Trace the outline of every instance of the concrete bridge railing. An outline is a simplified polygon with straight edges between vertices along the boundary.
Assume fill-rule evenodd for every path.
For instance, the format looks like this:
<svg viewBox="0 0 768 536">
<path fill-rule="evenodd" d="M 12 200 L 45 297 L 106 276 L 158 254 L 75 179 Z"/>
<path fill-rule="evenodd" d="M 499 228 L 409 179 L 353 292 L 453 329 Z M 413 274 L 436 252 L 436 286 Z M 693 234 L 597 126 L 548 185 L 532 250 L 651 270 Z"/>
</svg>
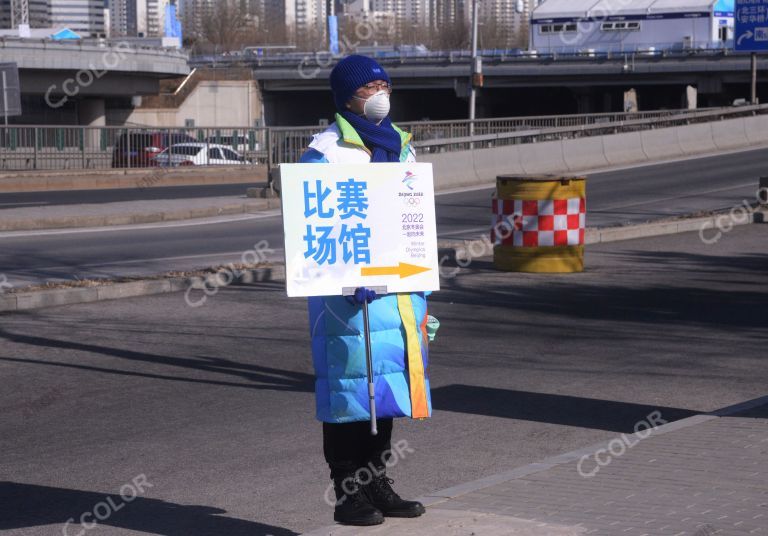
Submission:
<svg viewBox="0 0 768 536">
<path fill-rule="evenodd" d="M 743 117 L 640 131 L 512 145 L 419 155 L 419 160 L 433 163 L 437 190 L 443 190 L 458 187 L 492 183 L 497 175 L 506 174 L 580 173 L 609 167 L 648 163 L 674 158 L 710 154 L 717 151 L 749 148 L 768 145 L 768 114 Z"/>
</svg>

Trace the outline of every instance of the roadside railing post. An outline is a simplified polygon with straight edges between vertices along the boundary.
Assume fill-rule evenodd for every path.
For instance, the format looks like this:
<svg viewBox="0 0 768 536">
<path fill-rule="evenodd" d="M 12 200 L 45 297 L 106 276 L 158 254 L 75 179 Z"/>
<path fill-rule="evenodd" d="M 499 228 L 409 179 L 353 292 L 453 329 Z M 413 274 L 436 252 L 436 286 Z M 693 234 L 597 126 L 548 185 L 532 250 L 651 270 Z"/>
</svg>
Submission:
<svg viewBox="0 0 768 536">
<path fill-rule="evenodd" d="M 79 131 L 79 146 L 81 153 L 81 163 L 82 169 L 87 169 L 86 158 L 86 147 L 85 138 L 86 140 L 85 129 L 87 127 L 82 127 Z"/>
<path fill-rule="evenodd" d="M 33 130 L 33 169 L 36 170 L 38 169 L 38 142 L 39 144 L 38 136 L 39 136 L 37 127 L 34 127 Z"/>
</svg>

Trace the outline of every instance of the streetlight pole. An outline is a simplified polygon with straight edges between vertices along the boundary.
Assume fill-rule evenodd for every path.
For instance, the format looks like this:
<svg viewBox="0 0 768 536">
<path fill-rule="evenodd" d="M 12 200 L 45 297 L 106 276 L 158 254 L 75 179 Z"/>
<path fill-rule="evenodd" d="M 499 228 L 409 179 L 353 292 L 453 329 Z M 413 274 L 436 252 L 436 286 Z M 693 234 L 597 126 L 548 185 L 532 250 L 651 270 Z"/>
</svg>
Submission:
<svg viewBox="0 0 768 536">
<path fill-rule="evenodd" d="M 751 97 L 750 102 L 753 106 L 758 104 L 757 91 L 757 53 L 752 51 L 751 56 Z"/>
<path fill-rule="evenodd" d="M 469 133 L 470 137 L 474 137 L 474 121 L 476 117 L 476 95 L 478 78 L 480 75 L 480 69 L 479 60 L 477 56 L 478 34 L 478 0 L 472 0 L 472 35 L 470 91 L 469 98 Z M 473 148 L 474 144 L 470 144 L 470 148 Z"/>
</svg>

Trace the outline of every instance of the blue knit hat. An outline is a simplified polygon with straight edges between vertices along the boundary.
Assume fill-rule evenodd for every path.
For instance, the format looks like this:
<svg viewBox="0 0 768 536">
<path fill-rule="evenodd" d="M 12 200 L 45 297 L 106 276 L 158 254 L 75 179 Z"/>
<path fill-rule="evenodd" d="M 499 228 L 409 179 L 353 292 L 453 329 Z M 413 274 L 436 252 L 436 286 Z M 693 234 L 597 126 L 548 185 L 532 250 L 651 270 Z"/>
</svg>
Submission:
<svg viewBox="0 0 768 536">
<path fill-rule="evenodd" d="M 335 66 L 330 75 L 330 83 L 337 109 L 343 111 L 347 110 L 346 104 L 359 88 L 375 80 L 382 80 L 391 84 L 391 80 L 385 70 L 374 59 L 359 55 L 350 55 L 342 60 Z"/>
</svg>

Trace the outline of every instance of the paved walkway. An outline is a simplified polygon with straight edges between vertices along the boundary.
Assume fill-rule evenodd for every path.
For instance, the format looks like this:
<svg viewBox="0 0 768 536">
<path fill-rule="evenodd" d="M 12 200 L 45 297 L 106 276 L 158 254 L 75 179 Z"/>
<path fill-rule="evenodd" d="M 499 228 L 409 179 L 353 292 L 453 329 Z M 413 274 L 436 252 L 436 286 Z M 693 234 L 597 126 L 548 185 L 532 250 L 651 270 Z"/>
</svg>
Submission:
<svg viewBox="0 0 768 536">
<path fill-rule="evenodd" d="M 500 535 L 545 536 L 594 534 L 610 536 L 623 535 L 644 536 L 659 535 L 692 536 L 768 534 L 768 401 L 767 397 L 713 414 L 699 415 L 661 426 L 650 432 L 647 422 L 664 422 L 662 413 L 653 414 L 636 426 L 637 434 L 619 435 L 608 441 L 475 482 L 452 488 L 421 498 L 429 507 L 426 515 L 416 520 L 388 519 L 383 525 L 367 529 L 337 526 L 306 533 L 311 536 L 373 534 L 405 534 L 417 536 L 493 536 Z M 450 470 L 450 460 L 446 460 L 446 470 Z"/>
</svg>

